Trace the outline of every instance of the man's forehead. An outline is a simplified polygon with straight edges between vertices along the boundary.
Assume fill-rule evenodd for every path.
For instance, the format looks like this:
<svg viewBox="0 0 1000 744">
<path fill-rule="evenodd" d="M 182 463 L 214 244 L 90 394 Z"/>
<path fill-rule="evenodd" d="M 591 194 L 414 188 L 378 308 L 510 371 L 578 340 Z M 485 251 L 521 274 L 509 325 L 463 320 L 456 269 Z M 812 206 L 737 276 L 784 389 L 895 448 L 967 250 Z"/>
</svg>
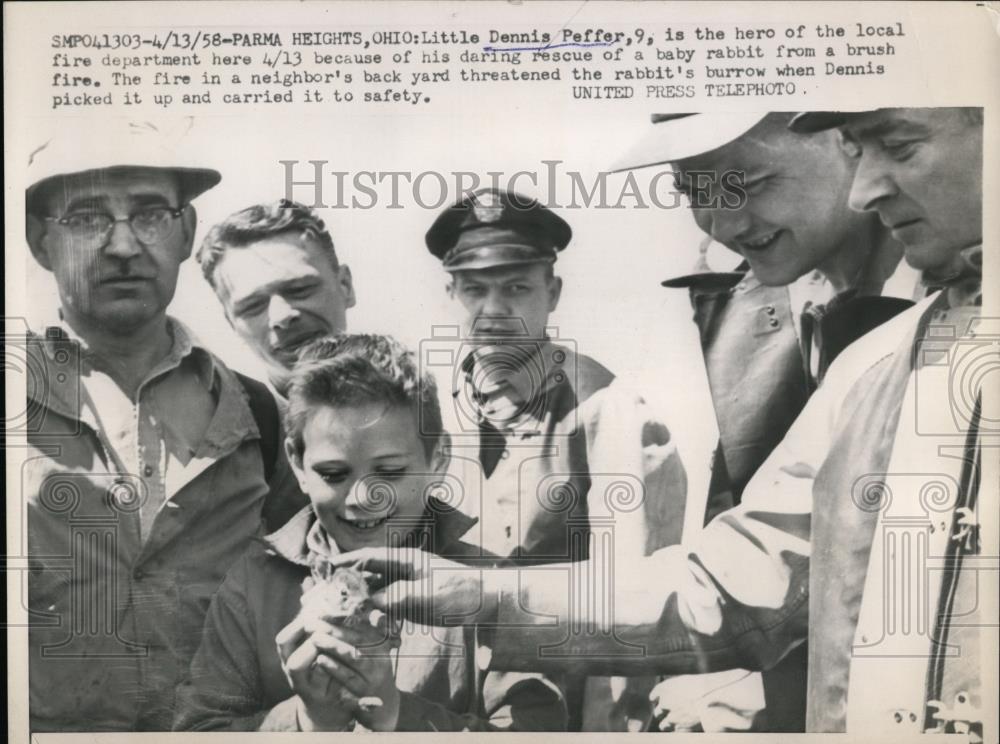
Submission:
<svg viewBox="0 0 1000 744">
<path fill-rule="evenodd" d="M 846 120 L 841 129 L 858 138 L 871 138 L 902 131 L 927 131 L 933 128 L 935 124 L 941 124 L 944 117 L 943 112 L 924 108 L 896 108 L 847 114 Z"/>
<path fill-rule="evenodd" d="M 499 282 L 517 279 L 524 279 L 545 273 L 545 263 L 539 262 L 507 265 L 477 269 L 458 270 L 451 273 L 457 282 Z"/>
<path fill-rule="evenodd" d="M 278 235 L 243 246 L 228 248 L 215 268 L 219 283 L 230 299 L 235 302 L 259 292 L 266 293 L 294 280 L 320 276 L 324 263 L 328 264 L 319 247 L 308 236 L 292 233 Z"/>
<path fill-rule="evenodd" d="M 179 189 L 175 175 L 165 170 L 130 168 L 111 168 L 68 175 L 54 181 L 48 189 L 47 202 L 50 207 L 64 207 L 78 201 L 88 201 L 95 202 L 160 200 L 171 204 L 176 202 Z"/>
</svg>

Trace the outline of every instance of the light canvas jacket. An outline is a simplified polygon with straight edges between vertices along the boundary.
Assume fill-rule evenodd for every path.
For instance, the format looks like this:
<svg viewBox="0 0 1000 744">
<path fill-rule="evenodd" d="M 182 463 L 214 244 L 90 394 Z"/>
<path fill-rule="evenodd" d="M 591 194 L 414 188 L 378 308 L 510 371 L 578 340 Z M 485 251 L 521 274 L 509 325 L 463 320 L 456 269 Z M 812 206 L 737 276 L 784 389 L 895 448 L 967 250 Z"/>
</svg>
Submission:
<svg viewBox="0 0 1000 744">
<path fill-rule="evenodd" d="M 950 301 L 950 291 L 933 296 L 873 331 L 843 352 L 788 433 L 747 486 L 741 505 L 717 517 L 691 546 L 665 548 L 630 572 L 616 574 L 613 613 L 605 603 L 568 609 L 573 578 L 542 567 L 494 577 L 500 605 L 494 658 L 501 668 L 575 668 L 608 673 L 693 673 L 733 667 L 769 668 L 809 635 L 810 643 L 807 730 L 861 733 L 902 728 L 954 730 L 977 704 L 978 678 L 974 655 L 948 656 L 937 641 L 957 632 L 976 637 L 975 621 L 960 621 L 938 610 L 966 584 L 981 580 L 977 555 L 996 555 L 995 535 L 979 534 L 976 515 L 963 512 L 958 497 L 977 493 L 976 469 L 965 466 L 977 376 L 965 375 L 968 387 L 956 398 L 954 373 L 969 350 L 996 355 L 996 346 L 975 338 L 978 306 Z M 918 582 L 897 596 L 909 615 L 907 629 L 920 628 L 919 650 L 885 660 L 880 653 L 905 640 L 897 626 L 880 626 L 888 605 L 902 624 L 902 609 L 884 600 L 886 583 L 900 587 L 904 581 Z M 538 648 L 556 644 L 575 659 L 540 659 Z M 574 634 L 567 618 L 603 627 L 604 634 Z M 907 542 L 909 560 L 882 561 L 888 550 L 900 551 Z M 959 415 L 952 417 L 947 401 L 963 401 Z M 942 722 L 930 712 L 940 709 L 954 720 Z M 910 524 L 906 540 L 891 533 Z M 965 611 L 976 603 L 965 594 Z"/>
</svg>

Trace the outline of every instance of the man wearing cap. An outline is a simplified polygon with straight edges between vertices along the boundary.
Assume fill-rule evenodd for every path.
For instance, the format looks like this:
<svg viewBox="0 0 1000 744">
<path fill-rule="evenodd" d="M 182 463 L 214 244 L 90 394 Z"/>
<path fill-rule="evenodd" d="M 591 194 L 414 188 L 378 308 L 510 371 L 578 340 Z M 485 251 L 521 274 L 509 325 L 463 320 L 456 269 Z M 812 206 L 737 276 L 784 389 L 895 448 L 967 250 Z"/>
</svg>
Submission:
<svg viewBox="0 0 1000 744">
<path fill-rule="evenodd" d="M 454 400 L 447 425 L 455 443 L 450 473 L 461 487 L 459 508 L 480 519 L 476 538 L 485 550 L 520 564 L 586 559 L 588 555 L 612 574 L 629 567 L 629 560 L 680 540 L 687 480 L 668 431 L 643 400 L 599 363 L 552 339 L 548 322 L 560 299 L 562 280 L 552 271 L 556 258 L 571 240 L 571 228 L 563 219 L 534 200 L 512 192 L 481 189 L 442 213 L 427 233 L 426 244 L 451 276 L 447 292 L 462 310 L 461 338 L 451 374 Z M 568 705 L 583 716 L 576 724 L 588 730 L 625 729 L 628 717 L 639 726 L 648 715 L 650 679 L 627 681 L 590 680 L 583 707 L 578 699 Z"/>
<path fill-rule="evenodd" d="M 233 214 L 212 228 L 204 240 L 197 256 L 205 277 L 216 293 L 234 330 L 266 367 L 269 380 L 279 402 L 283 402 L 298 350 L 320 336 L 341 334 L 347 327 L 346 312 L 356 301 L 350 268 L 338 261 L 332 238 L 322 219 L 310 207 L 281 198 L 278 202 L 254 205 Z"/>
<path fill-rule="evenodd" d="M 670 163 L 677 188 L 687 193 L 696 223 L 708 234 L 702 252 L 713 239 L 744 259 L 734 272 L 713 272 L 702 257 L 697 272 L 665 281 L 663 286 L 688 288 L 698 327 L 720 436 L 713 458 L 705 521 L 740 501 L 745 485 L 788 430 L 833 359 L 849 343 L 913 304 L 912 299 L 922 294 L 918 273 L 902 261 L 903 250 L 874 214 L 851 211 L 847 201 L 855 163 L 841 150 L 836 133 L 798 134 L 788 130 L 792 114 L 684 114 L 654 115 L 652 128 L 617 167 L 622 170 Z M 762 676 L 766 711 L 736 725 L 757 730 L 802 731 L 805 721 L 806 646 L 802 646 Z M 726 174 L 742 174 L 738 205 L 719 191 Z M 687 682 L 672 679 L 661 686 L 660 708 L 668 709 L 667 698 Z M 698 702 L 710 718 L 717 701 L 703 699 Z M 730 687 L 714 694 L 729 695 Z M 667 722 L 679 716 L 673 710 Z"/>
<path fill-rule="evenodd" d="M 479 622 L 495 622 L 494 660 L 506 669 L 684 673 L 742 666 L 769 668 L 808 636 L 810 642 L 807 731 L 875 736 L 919 732 L 968 733 L 982 741 L 986 698 L 978 648 L 981 634 L 996 628 L 995 610 L 980 591 L 997 571 L 996 488 L 992 483 L 979 500 L 981 449 L 997 445 L 996 412 L 982 409 L 983 370 L 997 368 L 996 328 L 980 328 L 982 228 L 982 109 L 891 109 L 828 117 L 799 116 L 793 126 L 806 130 L 836 125 L 856 168 L 848 199 L 853 208 L 874 212 L 904 247 L 907 262 L 940 290 L 843 350 L 787 434 L 747 485 L 741 504 L 715 518 L 689 546 L 667 548 L 637 563 L 638 574 L 618 575 L 613 607 L 598 594 L 594 603 L 572 607 L 562 570 L 587 571 L 574 565 L 471 576 L 432 561 L 435 595 L 425 595 L 419 580 L 392 587 L 393 605 L 430 605 L 437 616 L 472 612 Z M 540 657 L 538 649 L 564 640 L 568 621 L 595 621 L 615 634 L 569 640 L 569 658 Z M 644 645 L 642 657 L 598 660 L 610 637 Z M 401 554 L 394 563 L 414 579 L 422 578 L 421 557 Z M 372 567 L 387 556 L 371 552 Z"/>
<path fill-rule="evenodd" d="M 29 651 L 30 717 L 32 732 L 170 730 L 175 687 L 197 648 L 207 604 L 231 562 L 260 534 L 268 487 L 258 414 L 248 401 L 248 390 L 268 392 L 260 383 L 240 379 L 166 311 L 174 295 L 180 265 L 191 253 L 196 222 L 193 200 L 221 180 L 218 171 L 183 165 L 176 153 L 185 149 L 178 139 L 164 147 L 164 133 L 147 123 L 87 139 L 57 137 L 33 153 L 26 199 L 27 240 L 35 259 L 55 276 L 61 303 L 61 325 L 29 338 L 28 352 L 42 380 L 28 390 L 32 424 L 21 492 L 26 502 L 29 561 Z M 277 491 L 270 498 L 274 504 L 287 495 Z"/>
</svg>

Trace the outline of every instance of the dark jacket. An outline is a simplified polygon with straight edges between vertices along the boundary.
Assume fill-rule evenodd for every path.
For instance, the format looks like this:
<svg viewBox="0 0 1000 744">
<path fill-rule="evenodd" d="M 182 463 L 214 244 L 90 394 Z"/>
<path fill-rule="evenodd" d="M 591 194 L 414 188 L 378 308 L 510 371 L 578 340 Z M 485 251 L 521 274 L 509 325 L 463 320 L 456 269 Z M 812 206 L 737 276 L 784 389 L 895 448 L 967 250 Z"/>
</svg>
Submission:
<svg viewBox="0 0 1000 744">
<path fill-rule="evenodd" d="M 250 549 L 230 572 L 210 607 L 201 645 L 191 667 L 190 677 L 178 690 L 179 704 L 174 730 L 297 730 L 296 700 L 281 667 L 274 637 L 299 614 L 304 580 L 311 575 L 306 537 L 316 518 L 309 506 L 267 539 L 267 544 Z M 565 730 L 567 711 L 556 688 L 539 674 L 480 672 L 476 662 L 474 628 L 432 628 L 406 623 L 403 627 L 396 680 L 402 698 L 397 731 Z M 437 502 L 431 502 L 428 535 L 433 551 L 458 560 L 482 556 L 479 550 L 458 540 L 475 521 Z"/>
<path fill-rule="evenodd" d="M 99 376 L 89 352 L 59 329 L 25 339 L 27 358 L 38 385 L 28 385 L 28 449 L 20 474 L 30 570 L 28 579 L 30 720 L 32 731 L 169 731 L 173 716 L 174 692 L 198 646 L 209 601 L 230 567 L 263 531 L 260 519 L 268 491 L 258 429 L 243 385 L 221 361 L 199 344 L 181 324 L 171 321 L 175 346 L 143 383 L 132 415 L 136 418 L 155 416 L 168 434 L 200 414 L 208 427 L 191 443 L 190 459 L 174 458 L 162 479 L 151 468 L 137 474 L 117 460 L 104 423 L 109 412 L 88 393 L 88 382 Z M 144 536 L 140 529 L 140 503 L 158 490 L 164 501 Z M 300 497 L 294 479 L 280 478 L 292 491 L 271 495 Z"/>
</svg>

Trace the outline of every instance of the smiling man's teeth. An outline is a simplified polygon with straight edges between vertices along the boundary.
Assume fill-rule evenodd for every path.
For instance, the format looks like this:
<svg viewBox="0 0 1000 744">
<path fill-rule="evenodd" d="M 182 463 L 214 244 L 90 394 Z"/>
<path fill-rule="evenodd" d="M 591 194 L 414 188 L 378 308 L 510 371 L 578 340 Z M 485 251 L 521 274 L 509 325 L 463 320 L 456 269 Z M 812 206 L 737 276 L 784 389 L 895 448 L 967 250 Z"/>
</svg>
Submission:
<svg viewBox="0 0 1000 744">
<path fill-rule="evenodd" d="M 744 241 L 744 245 L 750 248 L 760 248 L 769 244 L 775 237 L 776 233 L 772 233 L 757 239 L 753 240 Z"/>
</svg>

